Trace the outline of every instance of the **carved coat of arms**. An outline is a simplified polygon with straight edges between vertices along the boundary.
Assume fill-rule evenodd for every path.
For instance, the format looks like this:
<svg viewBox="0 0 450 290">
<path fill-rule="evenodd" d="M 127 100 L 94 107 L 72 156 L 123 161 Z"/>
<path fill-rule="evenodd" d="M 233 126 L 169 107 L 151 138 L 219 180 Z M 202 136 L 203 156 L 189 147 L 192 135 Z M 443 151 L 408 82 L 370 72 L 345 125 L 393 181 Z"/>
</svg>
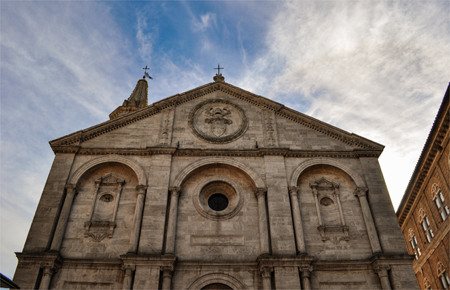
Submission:
<svg viewBox="0 0 450 290">
<path fill-rule="evenodd" d="M 225 108 L 221 108 L 217 107 L 218 108 L 210 108 L 209 110 L 205 111 L 205 114 L 208 118 L 205 119 L 205 123 L 210 124 L 210 132 L 217 137 L 220 137 L 225 134 L 227 130 L 227 126 L 233 123 L 233 121 L 229 119 L 231 116 L 231 111 Z"/>
<path fill-rule="evenodd" d="M 202 102 L 195 106 L 190 113 L 188 119 L 188 124 L 194 135 L 208 142 L 220 144 L 221 143 L 228 143 L 242 136 L 248 127 L 248 122 L 244 111 L 237 105 L 227 100 L 221 99 L 210 99 Z"/>
</svg>

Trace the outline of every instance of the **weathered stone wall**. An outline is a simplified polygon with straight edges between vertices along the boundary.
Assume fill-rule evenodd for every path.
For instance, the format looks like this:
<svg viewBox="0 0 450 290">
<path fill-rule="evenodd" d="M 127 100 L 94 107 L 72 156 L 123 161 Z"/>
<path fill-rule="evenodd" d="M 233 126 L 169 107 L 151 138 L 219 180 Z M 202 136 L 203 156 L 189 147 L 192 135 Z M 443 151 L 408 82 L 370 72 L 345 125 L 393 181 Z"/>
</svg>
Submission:
<svg viewBox="0 0 450 290">
<path fill-rule="evenodd" d="M 214 91 L 176 106 L 165 107 L 158 113 L 83 142 L 69 154 L 57 154 L 26 244 L 20 260 L 15 280 L 21 282 L 25 289 L 40 288 L 59 289 L 199 289 L 212 283 L 222 283 L 234 289 L 320 289 L 382 289 L 381 280 L 397 289 L 415 289 L 414 283 L 410 284 L 411 269 L 406 251 L 377 159 L 346 154 L 356 148 L 283 117 L 267 106 L 259 106 L 219 91 Z M 225 192 L 230 204 L 223 212 L 212 212 L 207 203 L 206 191 L 210 184 L 229 191 Z M 95 225 L 107 232 L 102 221 L 111 222 L 111 211 L 115 200 L 119 199 L 112 236 L 88 235 L 86 221 L 95 234 Z M 54 240 L 56 223 L 64 223 L 64 213 L 68 212 L 67 225 L 63 232 L 61 247 Z M 202 121 L 202 132 L 194 132 L 191 122 L 194 117 Z M 341 157 L 329 156 L 321 151 L 340 152 Z M 314 198 L 313 189 L 315 183 L 319 189 L 317 203 Z M 293 150 L 303 150 L 302 155 L 287 155 Z M 120 200 L 111 183 L 120 188 Z M 301 252 L 301 237 L 307 249 Z M 74 201 L 68 200 L 76 187 Z M 300 217 L 294 214 L 296 201 Z M 196 107 L 200 114 L 192 115 Z M 139 238 L 133 247 L 133 237 Z M 221 103 L 225 108 L 215 108 Z"/>
</svg>

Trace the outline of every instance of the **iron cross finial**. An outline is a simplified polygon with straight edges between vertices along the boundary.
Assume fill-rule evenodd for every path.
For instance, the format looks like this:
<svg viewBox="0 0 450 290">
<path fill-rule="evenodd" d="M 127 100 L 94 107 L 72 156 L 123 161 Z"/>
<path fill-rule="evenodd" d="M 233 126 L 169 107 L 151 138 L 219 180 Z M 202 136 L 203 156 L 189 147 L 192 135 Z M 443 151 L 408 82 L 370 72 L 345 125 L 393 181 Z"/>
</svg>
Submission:
<svg viewBox="0 0 450 290">
<path fill-rule="evenodd" d="M 224 69 L 225 68 L 221 68 L 220 65 L 219 63 L 217 68 L 213 68 L 218 70 L 218 74 L 220 74 L 220 69 Z"/>
<path fill-rule="evenodd" d="M 150 67 L 149 69 L 147 65 L 144 69 L 143 67 L 144 71 L 144 80 L 146 75 L 149 79 L 153 79 L 152 78 L 147 72 L 148 69 L 149 71 Z"/>
</svg>

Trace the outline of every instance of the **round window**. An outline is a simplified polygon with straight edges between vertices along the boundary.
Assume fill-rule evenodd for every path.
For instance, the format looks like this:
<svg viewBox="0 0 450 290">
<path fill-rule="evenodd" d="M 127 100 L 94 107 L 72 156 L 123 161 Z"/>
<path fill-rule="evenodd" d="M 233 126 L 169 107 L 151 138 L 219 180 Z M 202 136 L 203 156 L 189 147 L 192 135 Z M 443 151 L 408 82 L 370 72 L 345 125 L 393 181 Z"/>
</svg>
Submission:
<svg viewBox="0 0 450 290">
<path fill-rule="evenodd" d="M 216 193 L 216 194 L 211 195 L 208 200 L 208 204 L 210 208 L 216 211 L 221 211 L 225 210 L 228 206 L 229 202 L 227 197 L 224 195 L 220 193 Z"/>
<path fill-rule="evenodd" d="M 234 216 L 240 211 L 243 205 L 243 198 L 240 193 L 240 188 L 235 182 L 224 177 L 214 177 L 207 179 L 200 183 L 195 190 L 194 194 L 192 195 L 194 206 L 201 215 L 207 218 L 215 220 L 226 219 L 232 218 Z"/>
<path fill-rule="evenodd" d="M 112 202 L 114 198 L 113 197 L 111 194 L 105 194 L 101 196 L 100 199 L 101 201 L 108 202 Z"/>
<path fill-rule="evenodd" d="M 320 200 L 320 204 L 324 206 L 328 206 L 334 204 L 333 200 L 328 197 L 325 197 Z"/>
</svg>

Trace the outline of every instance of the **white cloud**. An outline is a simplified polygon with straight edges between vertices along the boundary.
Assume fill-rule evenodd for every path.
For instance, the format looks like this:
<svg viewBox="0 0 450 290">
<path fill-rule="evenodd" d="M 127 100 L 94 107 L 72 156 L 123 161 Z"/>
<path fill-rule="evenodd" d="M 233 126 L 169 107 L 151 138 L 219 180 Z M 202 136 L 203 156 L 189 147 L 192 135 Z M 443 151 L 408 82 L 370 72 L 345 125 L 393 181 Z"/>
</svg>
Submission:
<svg viewBox="0 0 450 290">
<path fill-rule="evenodd" d="M 294 108 L 319 119 L 386 145 L 386 149 L 380 160 L 395 207 L 399 203 L 446 89 L 449 78 L 450 56 L 450 37 L 448 25 L 449 3 L 438 2 L 336 1 L 314 2 L 285 2 L 272 21 L 266 40 L 267 49 L 252 66 L 253 71 L 241 82 L 243 86 L 258 90 L 282 103 L 296 104 Z M 306 112 L 303 103 L 308 103 Z"/>
<path fill-rule="evenodd" d="M 208 28 L 217 27 L 216 17 L 215 13 L 208 12 L 208 13 L 201 15 L 200 14 L 200 19 L 197 19 L 193 14 L 192 17 L 192 22 L 193 30 L 196 31 L 200 31 L 205 32 Z"/>
<path fill-rule="evenodd" d="M 147 23 L 152 20 L 147 15 L 148 12 L 145 10 L 138 12 L 136 38 L 139 44 L 139 54 L 142 60 L 147 61 L 145 62 L 150 62 L 153 51 L 153 44 L 154 40 L 157 36 L 158 32 L 158 28 L 156 24 L 152 26 Z"/>
<path fill-rule="evenodd" d="M 127 42 L 112 21 L 107 7 L 94 3 L 53 2 L 49 3 L 27 2 L 2 2 L 1 17 L 2 34 L 1 41 L 1 175 L 1 201 L 0 208 L 2 233 L 1 244 L 1 272 L 11 278 L 17 261 L 13 252 L 20 252 L 49 170 L 53 156 L 47 142 L 53 139 L 106 120 L 109 113 L 123 101 L 130 93 L 130 89 L 116 84 L 115 78 L 126 84 L 130 76 L 126 73 L 128 62 Z"/>
</svg>

